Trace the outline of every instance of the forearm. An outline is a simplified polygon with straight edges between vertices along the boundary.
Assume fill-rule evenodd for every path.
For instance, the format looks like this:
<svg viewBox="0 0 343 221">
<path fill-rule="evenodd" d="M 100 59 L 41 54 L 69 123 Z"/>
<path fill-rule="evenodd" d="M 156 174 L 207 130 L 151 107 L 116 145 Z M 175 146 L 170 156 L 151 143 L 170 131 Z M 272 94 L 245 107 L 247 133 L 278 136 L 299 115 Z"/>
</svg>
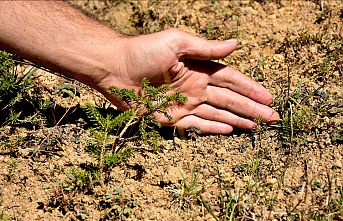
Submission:
<svg viewBox="0 0 343 221">
<path fill-rule="evenodd" d="M 73 77 L 85 83 L 87 83 L 89 77 L 96 78 L 98 72 L 114 71 L 112 67 L 104 62 L 108 60 L 108 56 L 112 56 L 113 61 L 117 59 L 113 56 L 119 56 L 121 36 L 105 26 L 94 21 L 64 2 L 58 1 L 0 1 L 0 49 L 4 49 L 21 55 L 34 62 L 47 67 L 53 70 Z M 103 74 L 98 76 L 104 76 Z"/>
</svg>

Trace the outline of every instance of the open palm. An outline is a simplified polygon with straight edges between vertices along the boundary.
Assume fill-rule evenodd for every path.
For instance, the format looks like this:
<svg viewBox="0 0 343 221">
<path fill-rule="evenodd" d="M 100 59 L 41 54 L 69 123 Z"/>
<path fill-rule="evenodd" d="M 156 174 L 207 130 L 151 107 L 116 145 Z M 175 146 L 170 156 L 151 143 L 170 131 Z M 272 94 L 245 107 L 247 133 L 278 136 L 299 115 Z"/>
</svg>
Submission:
<svg viewBox="0 0 343 221">
<path fill-rule="evenodd" d="M 169 107 L 168 112 L 175 120 L 174 126 L 180 128 L 199 127 L 205 133 L 227 134 L 232 132 L 234 127 L 250 130 L 256 128 L 255 118 L 262 117 L 267 123 L 279 120 L 279 114 L 268 106 L 272 101 L 272 95 L 262 86 L 238 71 L 224 65 L 211 61 L 225 57 L 235 50 L 237 44 L 236 40 L 226 41 L 209 41 L 172 29 L 166 31 L 148 35 L 125 39 L 123 43 L 121 61 L 115 62 L 123 65 L 115 66 L 120 72 L 115 75 L 109 74 L 103 77 L 101 81 L 96 83 L 103 94 L 121 109 L 125 109 L 126 105 L 118 100 L 115 96 L 107 93 L 106 89 L 110 86 L 115 85 L 122 88 L 130 88 L 140 92 L 140 81 L 147 76 L 154 85 L 170 84 L 173 91 L 178 91 L 189 98 L 183 106 Z M 170 125 L 167 119 L 161 115 L 155 115 L 162 124 Z"/>
</svg>

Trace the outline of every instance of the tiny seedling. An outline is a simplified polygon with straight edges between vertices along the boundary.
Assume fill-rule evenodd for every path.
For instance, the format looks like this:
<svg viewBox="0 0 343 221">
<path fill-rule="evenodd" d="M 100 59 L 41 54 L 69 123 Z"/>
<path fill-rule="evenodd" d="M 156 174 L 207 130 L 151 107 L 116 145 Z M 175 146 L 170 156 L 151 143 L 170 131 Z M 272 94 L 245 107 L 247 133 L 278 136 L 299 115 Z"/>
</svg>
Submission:
<svg viewBox="0 0 343 221">
<path fill-rule="evenodd" d="M 203 187 L 199 182 L 199 176 L 193 168 L 192 172 L 190 181 L 189 181 L 182 176 L 182 180 L 180 185 L 176 188 L 171 190 L 171 193 L 174 200 L 172 200 L 178 204 L 178 209 L 184 210 L 187 209 L 191 209 L 193 205 L 198 199 L 200 194 L 204 192 L 204 188 Z"/>
<path fill-rule="evenodd" d="M 19 165 L 19 163 L 16 159 L 12 159 L 8 161 L 7 164 L 7 172 L 6 176 L 8 180 L 10 180 L 16 172 L 17 169 Z"/>
<path fill-rule="evenodd" d="M 173 203 L 177 203 L 178 205 L 178 211 L 183 210 L 193 209 L 193 205 L 199 204 L 206 209 L 206 210 L 214 219 L 218 221 L 219 220 L 209 202 L 204 198 L 202 194 L 205 192 L 206 188 L 212 184 L 212 182 L 210 182 L 205 185 L 201 184 L 199 180 L 199 174 L 197 173 L 195 168 L 193 168 L 190 180 L 188 180 L 184 177 L 182 175 L 181 183 L 175 188 L 170 190 L 172 198 L 173 198 Z"/>
<path fill-rule="evenodd" d="M 117 187 L 113 192 L 114 193 L 108 192 L 102 196 L 100 196 L 100 208 L 105 211 L 105 215 L 99 220 L 125 220 L 130 214 L 132 209 L 138 206 L 139 206 L 139 202 L 134 198 L 130 195 L 124 195 L 124 191 L 121 187 Z"/>
<path fill-rule="evenodd" d="M 97 126 L 90 131 L 95 139 L 95 144 L 90 147 L 93 153 L 97 156 L 98 160 L 99 178 L 102 186 L 104 182 L 103 172 L 116 165 L 125 161 L 133 154 L 134 150 L 125 146 L 128 141 L 139 141 L 155 149 L 157 149 L 162 138 L 156 130 L 162 125 L 153 117 L 155 113 L 163 114 L 170 122 L 174 122 L 172 118 L 167 112 L 167 108 L 173 105 L 179 105 L 186 102 L 187 98 L 178 92 L 174 93 L 166 93 L 171 89 L 170 86 L 164 85 L 157 88 L 151 85 L 148 79 L 144 78 L 141 83 L 142 89 L 141 95 L 139 97 L 134 90 L 122 89 L 115 87 L 110 87 L 108 91 L 128 104 L 131 108 L 114 117 L 109 114 L 105 117 L 101 115 L 94 105 L 87 103 L 84 107 L 86 114 L 90 120 Z M 138 127 L 138 131 L 133 130 L 134 126 Z"/>
</svg>

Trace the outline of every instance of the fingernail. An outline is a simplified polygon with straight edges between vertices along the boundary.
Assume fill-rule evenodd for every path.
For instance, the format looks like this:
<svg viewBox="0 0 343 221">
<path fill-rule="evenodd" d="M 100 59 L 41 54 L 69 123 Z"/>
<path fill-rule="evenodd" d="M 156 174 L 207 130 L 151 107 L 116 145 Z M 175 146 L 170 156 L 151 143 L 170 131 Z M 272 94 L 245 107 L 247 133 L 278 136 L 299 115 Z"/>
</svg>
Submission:
<svg viewBox="0 0 343 221">
<path fill-rule="evenodd" d="M 237 39 L 228 39 L 230 40 L 225 40 L 225 42 L 232 43 L 237 43 L 238 42 Z"/>
<path fill-rule="evenodd" d="M 268 121 L 269 124 L 275 124 L 280 120 L 280 116 L 275 110 L 270 117 Z"/>
<path fill-rule="evenodd" d="M 256 130 L 258 125 L 255 123 L 254 122 L 251 126 L 251 130 Z"/>
</svg>

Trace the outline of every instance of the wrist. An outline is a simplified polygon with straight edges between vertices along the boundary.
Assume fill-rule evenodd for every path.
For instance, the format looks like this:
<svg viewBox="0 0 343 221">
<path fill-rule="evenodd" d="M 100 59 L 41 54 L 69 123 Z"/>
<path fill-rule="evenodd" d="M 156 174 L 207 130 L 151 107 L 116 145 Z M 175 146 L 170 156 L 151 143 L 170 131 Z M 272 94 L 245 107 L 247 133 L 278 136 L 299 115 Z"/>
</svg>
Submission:
<svg viewBox="0 0 343 221">
<path fill-rule="evenodd" d="M 120 64 L 122 59 L 121 57 L 123 53 L 123 46 L 125 41 L 125 37 L 119 37 L 109 33 L 108 37 L 104 38 L 88 40 L 82 40 L 82 42 L 75 41 L 72 47 L 68 46 L 63 46 L 56 49 L 58 61 L 54 62 L 56 64 L 61 64 L 61 73 L 68 75 L 77 80 L 99 90 L 102 86 L 103 82 L 111 76 L 111 78 L 120 78 Z"/>
</svg>

